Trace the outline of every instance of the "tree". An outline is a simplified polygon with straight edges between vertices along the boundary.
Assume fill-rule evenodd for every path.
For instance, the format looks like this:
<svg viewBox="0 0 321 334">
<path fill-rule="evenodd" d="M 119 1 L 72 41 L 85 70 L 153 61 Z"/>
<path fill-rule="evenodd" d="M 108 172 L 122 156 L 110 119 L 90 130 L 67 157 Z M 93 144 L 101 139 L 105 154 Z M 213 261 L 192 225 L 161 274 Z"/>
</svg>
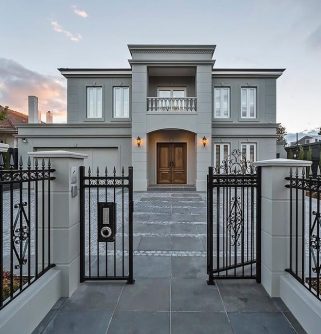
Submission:
<svg viewBox="0 0 321 334">
<path fill-rule="evenodd" d="M 7 112 L 9 109 L 8 105 L 7 107 L 6 105 L 1 112 L 0 110 L 0 121 L 1 121 L 5 120 L 7 116 Z"/>
<path fill-rule="evenodd" d="M 277 143 L 280 144 L 285 145 L 287 143 L 285 138 L 286 134 L 287 134 L 286 129 L 281 123 L 279 123 L 276 130 L 277 139 Z"/>
</svg>

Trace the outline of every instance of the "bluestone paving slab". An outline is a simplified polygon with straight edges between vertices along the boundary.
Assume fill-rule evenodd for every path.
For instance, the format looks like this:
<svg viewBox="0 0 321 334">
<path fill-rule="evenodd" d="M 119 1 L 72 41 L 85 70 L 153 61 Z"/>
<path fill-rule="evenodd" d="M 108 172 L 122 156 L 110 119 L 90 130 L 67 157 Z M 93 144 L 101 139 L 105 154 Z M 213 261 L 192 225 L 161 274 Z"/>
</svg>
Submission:
<svg viewBox="0 0 321 334">
<path fill-rule="evenodd" d="M 231 334 L 233 333 L 227 317 L 224 312 L 208 313 L 210 312 L 171 312 L 171 334 L 208 334 L 212 333 L 225 334 Z"/>
<path fill-rule="evenodd" d="M 134 256 L 134 276 L 136 279 L 143 278 L 171 278 L 171 257 L 149 256 Z"/>
<path fill-rule="evenodd" d="M 283 314 L 279 312 L 275 313 L 254 312 L 248 313 L 243 312 L 243 313 L 228 313 L 232 325 L 233 331 L 237 334 L 256 334 L 260 333 L 269 334 L 294 334 L 295 330 L 287 320 Z"/>
<path fill-rule="evenodd" d="M 86 334 L 90 333 L 101 334 L 106 334 L 107 329 L 112 315 L 112 311 L 94 310 L 79 310 L 75 311 L 59 311 L 56 316 L 48 325 L 42 334 Z"/>
<path fill-rule="evenodd" d="M 115 307 L 117 302 L 124 287 L 123 283 L 119 282 L 115 282 L 107 284 L 103 282 L 87 282 L 81 285 L 74 293 L 71 297 L 66 300 L 61 309 L 66 311 L 87 310 L 108 310 L 112 311 Z"/>
<path fill-rule="evenodd" d="M 170 233 L 173 234 L 180 234 L 184 233 L 186 234 L 190 234 L 194 235 L 199 233 L 198 230 L 199 225 L 197 224 L 193 225 L 189 223 L 174 223 L 170 225 Z"/>
<path fill-rule="evenodd" d="M 252 280 L 231 279 L 229 280 L 217 280 L 218 287 L 225 307 L 228 312 L 279 312 L 279 310 L 271 298 L 267 294 L 263 287 L 259 284 Z"/>
<path fill-rule="evenodd" d="M 204 247 L 201 240 L 199 238 L 187 237 L 178 237 L 172 236 L 171 239 L 171 246 L 172 250 L 191 251 L 204 251 Z"/>
<path fill-rule="evenodd" d="M 141 223 L 135 221 L 134 224 L 134 233 L 152 233 L 165 234 L 169 234 L 170 232 L 171 226 L 168 224 L 163 224 L 151 223 L 147 224 Z"/>
<path fill-rule="evenodd" d="M 170 334 L 170 312 L 131 312 L 125 311 L 119 312 L 117 311 L 114 315 L 110 324 L 107 334 Z"/>
<path fill-rule="evenodd" d="M 177 278 L 197 278 L 206 280 L 207 277 L 206 272 L 206 257 L 187 256 L 185 257 L 172 257 L 171 261 L 172 269 L 172 277 Z"/>
<path fill-rule="evenodd" d="M 140 250 L 171 250 L 172 243 L 171 242 L 171 238 L 169 237 L 142 237 L 139 245 L 137 249 Z"/>
<path fill-rule="evenodd" d="M 172 279 L 171 284 L 171 307 L 172 311 L 191 311 L 214 312 L 223 312 L 224 309 L 219 292 L 216 286 L 208 286 L 205 280 L 197 279 L 180 279 Z"/>
<path fill-rule="evenodd" d="M 155 279 L 140 279 L 136 281 L 134 285 L 126 285 L 123 290 L 117 308 L 118 311 L 169 311 L 170 307 L 170 279 L 165 278 L 161 279 L 157 278 Z"/>
</svg>

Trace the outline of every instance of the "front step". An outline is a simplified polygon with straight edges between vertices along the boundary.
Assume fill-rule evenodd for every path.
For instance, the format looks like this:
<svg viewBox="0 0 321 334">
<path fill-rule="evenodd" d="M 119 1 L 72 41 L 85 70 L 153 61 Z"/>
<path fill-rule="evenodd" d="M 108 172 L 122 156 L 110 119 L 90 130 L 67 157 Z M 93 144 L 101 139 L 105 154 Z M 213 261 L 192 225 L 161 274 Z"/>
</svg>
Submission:
<svg viewBox="0 0 321 334">
<path fill-rule="evenodd" d="M 193 185 L 179 185 L 173 184 L 175 185 L 150 185 L 147 190 L 152 192 L 156 191 L 155 192 L 159 191 L 164 192 L 171 191 L 175 192 L 180 191 L 196 191 L 196 187 Z"/>
</svg>

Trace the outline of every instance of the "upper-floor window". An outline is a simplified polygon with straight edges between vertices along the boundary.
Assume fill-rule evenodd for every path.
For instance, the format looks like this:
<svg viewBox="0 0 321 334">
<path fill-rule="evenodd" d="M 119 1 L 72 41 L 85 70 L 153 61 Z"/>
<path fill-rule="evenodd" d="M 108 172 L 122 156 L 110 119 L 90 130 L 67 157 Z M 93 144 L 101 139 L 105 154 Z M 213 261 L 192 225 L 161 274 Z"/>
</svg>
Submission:
<svg viewBox="0 0 321 334">
<path fill-rule="evenodd" d="M 87 118 L 91 118 L 93 119 L 98 118 L 102 118 L 102 87 L 87 87 Z"/>
<path fill-rule="evenodd" d="M 246 88 L 241 88 L 241 117 L 244 118 L 256 118 L 256 88 L 252 87 L 248 87 Z"/>
<path fill-rule="evenodd" d="M 113 87 L 113 117 L 116 118 L 129 118 L 129 87 Z"/>
<path fill-rule="evenodd" d="M 230 88 L 228 87 L 215 87 L 214 90 L 214 118 L 229 118 L 230 116 Z"/>
<path fill-rule="evenodd" d="M 241 145 L 241 149 L 242 155 L 246 160 L 246 161 L 250 161 L 252 162 L 256 161 L 256 143 L 242 143 Z"/>
</svg>

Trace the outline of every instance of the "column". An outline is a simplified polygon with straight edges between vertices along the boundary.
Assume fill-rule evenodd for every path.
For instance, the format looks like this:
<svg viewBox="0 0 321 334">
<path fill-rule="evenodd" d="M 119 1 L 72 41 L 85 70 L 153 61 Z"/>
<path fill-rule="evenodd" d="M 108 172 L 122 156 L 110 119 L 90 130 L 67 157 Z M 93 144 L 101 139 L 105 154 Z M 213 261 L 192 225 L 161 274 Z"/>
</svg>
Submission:
<svg viewBox="0 0 321 334">
<path fill-rule="evenodd" d="M 300 173 L 304 167 L 311 166 L 311 161 L 305 161 L 285 159 L 271 159 L 273 160 L 257 161 L 254 166 L 261 167 L 262 171 L 261 196 L 261 262 L 262 274 L 261 281 L 263 286 L 271 297 L 280 297 L 280 277 L 286 274 L 285 269 L 289 268 L 290 221 L 289 217 L 290 209 L 290 191 L 284 186 L 289 183 L 285 178 L 289 176 L 291 167 L 294 173 L 298 167 Z"/>
<path fill-rule="evenodd" d="M 28 153 L 33 158 L 38 158 L 40 163 L 43 158 L 47 162 L 50 158 L 51 167 L 55 169 L 53 175 L 56 179 L 51 182 L 51 224 L 52 228 L 51 237 L 52 235 L 51 245 L 52 263 L 56 264 L 56 268 L 62 272 L 62 296 L 69 298 L 79 285 L 80 279 L 80 213 L 79 190 L 79 167 L 84 164 L 84 159 L 88 155 L 65 151 L 39 151 Z M 73 186 L 73 194 L 71 191 Z"/>
</svg>

